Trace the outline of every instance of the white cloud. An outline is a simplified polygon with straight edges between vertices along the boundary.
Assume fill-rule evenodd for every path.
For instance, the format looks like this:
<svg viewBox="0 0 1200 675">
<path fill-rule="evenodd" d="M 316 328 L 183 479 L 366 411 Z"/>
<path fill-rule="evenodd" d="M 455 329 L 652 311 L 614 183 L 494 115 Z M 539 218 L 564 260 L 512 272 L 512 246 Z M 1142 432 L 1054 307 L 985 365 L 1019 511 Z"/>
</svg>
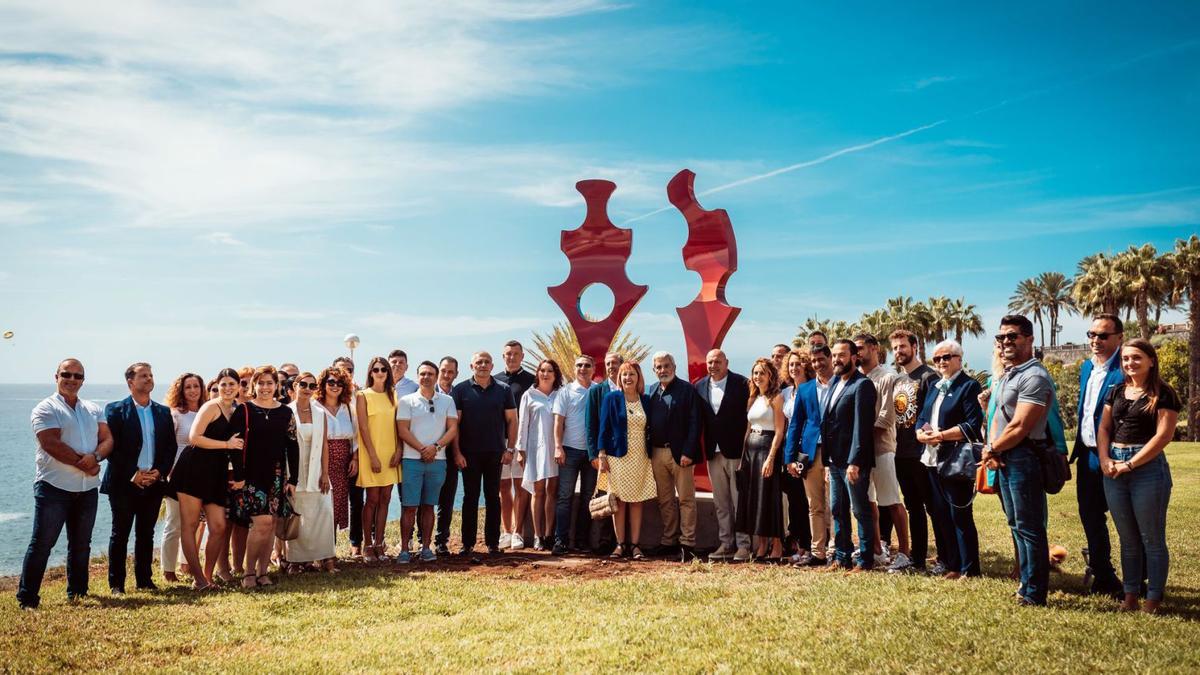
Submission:
<svg viewBox="0 0 1200 675">
<path fill-rule="evenodd" d="M 358 318 L 356 324 L 389 334 L 398 335 L 412 335 L 416 334 L 437 335 L 447 338 L 503 334 L 518 332 L 525 333 L 531 326 L 548 325 L 560 319 L 554 317 L 462 315 L 408 314 L 389 312 L 384 312 Z"/>
<path fill-rule="evenodd" d="M 244 242 L 236 238 L 229 232 L 216 231 L 202 235 L 196 238 L 209 243 L 227 246 L 242 247 L 246 245 Z"/>
</svg>

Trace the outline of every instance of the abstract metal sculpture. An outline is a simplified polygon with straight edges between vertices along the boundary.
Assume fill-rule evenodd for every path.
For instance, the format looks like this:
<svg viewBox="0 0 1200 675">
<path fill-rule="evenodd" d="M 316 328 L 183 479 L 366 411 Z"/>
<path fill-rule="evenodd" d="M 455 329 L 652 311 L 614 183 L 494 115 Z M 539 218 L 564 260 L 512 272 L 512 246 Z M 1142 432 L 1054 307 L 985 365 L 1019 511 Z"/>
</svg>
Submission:
<svg viewBox="0 0 1200 675">
<path fill-rule="evenodd" d="M 688 379 L 694 382 L 706 374 L 706 356 L 708 351 L 721 346 L 724 338 L 740 312 L 740 308 L 730 306 L 725 299 L 725 287 L 729 278 L 737 269 L 736 243 L 732 225 L 725 209 L 707 210 L 698 203 L 694 191 L 694 172 L 684 169 L 674 176 L 667 186 L 668 199 L 683 215 L 689 227 L 689 235 L 683 250 L 684 267 L 699 274 L 702 281 L 701 289 L 691 304 L 676 309 L 683 328 L 688 360 Z"/>
<path fill-rule="evenodd" d="M 560 247 L 570 262 L 568 277 L 561 285 L 548 288 L 549 294 L 566 316 L 579 341 L 583 353 L 591 356 L 597 361 L 596 378 L 604 378 L 604 372 L 600 366 L 615 336 L 636 305 L 648 290 L 647 286 L 634 284 L 627 276 L 625 266 L 631 254 L 632 230 L 615 227 L 607 215 L 607 202 L 617 185 L 607 180 L 584 180 L 576 183 L 576 189 L 583 195 L 586 205 L 585 219 L 578 229 L 562 231 Z M 583 315 L 580 305 L 581 297 L 591 285 L 599 283 L 609 287 L 614 297 L 613 308 L 607 317 L 593 321 Z"/>
</svg>

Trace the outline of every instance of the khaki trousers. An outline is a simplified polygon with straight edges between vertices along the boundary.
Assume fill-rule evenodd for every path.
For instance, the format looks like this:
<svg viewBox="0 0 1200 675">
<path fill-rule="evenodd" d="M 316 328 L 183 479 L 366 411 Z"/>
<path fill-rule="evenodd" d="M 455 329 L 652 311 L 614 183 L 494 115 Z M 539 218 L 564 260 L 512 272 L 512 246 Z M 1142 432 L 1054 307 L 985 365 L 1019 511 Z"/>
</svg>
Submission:
<svg viewBox="0 0 1200 675">
<path fill-rule="evenodd" d="M 696 515 L 694 478 L 694 465 L 685 468 L 676 463 L 670 449 L 663 447 L 654 447 L 652 454 L 652 465 L 657 491 L 657 498 L 663 529 L 660 543 L 664 546 L 673 546 L 677 544 L 691 547 L 695 547 Z"/>
<path fill-rule="evenodd" d="M 809 470 L 804 480 L 809 506 L 809 518 L 812 535 L 811 548 L 811 554 L 825 559 L 831 523 L 828 505 L 829 491 L 826 480 L 825 469 L 822 463 L 822 452 L 820 446 L 818 446 L 814 464 Z"/>
</svg>

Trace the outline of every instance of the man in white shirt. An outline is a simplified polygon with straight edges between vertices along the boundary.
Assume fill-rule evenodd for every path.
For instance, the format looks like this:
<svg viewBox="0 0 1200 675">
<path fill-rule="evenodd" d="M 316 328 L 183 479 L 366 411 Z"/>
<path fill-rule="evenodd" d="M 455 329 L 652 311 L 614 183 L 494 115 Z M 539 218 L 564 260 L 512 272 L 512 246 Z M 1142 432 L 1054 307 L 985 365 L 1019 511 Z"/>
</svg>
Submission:
<svg viewBox="0 0 1200 675">
<path fill-rule="evenodd" d="M 408 545 L 419 508 L 421 549 L 420 556 L 422 562 L 431 562 L 437 559 L 430 546 L 430 538 L 434 525 L 434 506 L 438 503 L 442 485 L 446 474 L 446 447 L 457 437 L 458 417 L 453 398 L 435 390 L 439 369 L 433 362 L 423 361 L 418 367 L 418 391 L 401 397 L 398 401 L 396 417 L 398 436 L 403 443 L 402 468 L 405 479 L 402 485 L 402 501 L 401 541 L 405 545 L 395 562 L 405 565 L 411 561 Z"/>
<path fill-rule="evenodd" d="M 878 339 L 871 334 L 863 333 L 855 336 L 854 340 L 858 348 L 859 370 L 875 383 L 878 399 L 878 409 L 873 430 L 875 443 L 875 467 L 871 474 L 871 481 L 875 499 L 876 519 L 874 552 L 886 556 L 881 548 L 879 520 L 880 513 L 889 518 L 896 531 L 898 550 L 894 563 L 900 570 L 911 566 L 907 514 L 903 504 L 895 464 L 896 440 L 896 412 L 894 402 L 894 390 L 899 377 L 896 372 L 882 364 Z"/>
<path fill-rule="evenodd" d="M 77 397 L 84 380 L 84 367 L 77 359 L 66 359 L 59 364 L 55 376 L 57 392 L 39 403 L 32 411 L 31 422 L 38 446 L 35 471 L 33 532 L 23 563 L 17 598 L 21 609 L 36 609 L 40 602 L 40 588 L 51 551 L 56 544 L 64 526 L 67 530 L 67 595 L 70 600 L 87 595 L 91 536 L 97 511 L 100 464 L 111 452 L 113 443 L 101 406 Z"/>
<path fill-rule="evenodd" d="M 458 488 L 458 467 L 452 460 L 446 463 L 446 475 L 439 498 L 436 516 L 435 553 L 439 555 L 450 555 L 448 543 L 454 508 L 454 502 Z M 436 390 L 440 393 L 451 396 L 459 368 L 458 360 L 451 356 L 444 356 L 439 363 Z M 457 436 L 451 443 L 452 456 L 458 445 Z"/>
<path fill-rule="evenodd" d="M 729 370 L 727 357 L 721 349 L 712 349 L 706 356 L 707 375 L 695 383 L 696 394 L 700 400 L 699 406 L 702 429 L 703 449 L 707 459 L 715 513 L 718 525 L 718 548 L 708 555 L 710 560 L 721 561 L 732 559 L 736 562 L 748 562 L 751 557 L 751 538 L 749 534 L 735 531 L 736 510 L 739 499 L 737 469 L 741 462 L 748 421 L 749 383 L 745 377 Z"/>
</svg>

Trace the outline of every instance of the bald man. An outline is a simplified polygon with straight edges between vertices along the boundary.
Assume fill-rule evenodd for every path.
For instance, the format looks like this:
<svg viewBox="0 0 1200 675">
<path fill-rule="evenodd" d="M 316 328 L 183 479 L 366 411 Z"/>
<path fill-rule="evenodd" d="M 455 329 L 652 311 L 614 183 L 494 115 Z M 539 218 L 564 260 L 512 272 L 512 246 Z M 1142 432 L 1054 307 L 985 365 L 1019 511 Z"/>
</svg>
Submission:
<svg viewBox="0 0 1200 675">
<path fill-rule="evenodd" d="M 751 554 L 751 540 L 748 534 L 735 532 L 735 513 L 738 500 L 736 469 L 740 461 L 747 427 L 747 411 L 749 395 L 748 381 L 745 377 L 729 370 L 727 357 L 721 349 L 713 349 L 705 356 L 708 374 L 694 385 L 699 402 L 704 451 L 707 461 L 718 525 L 719 547 L 708 556 L 710 560 L 720 561 L 732 559 L 736 562 L 749 561 Z"/>
</svg>

